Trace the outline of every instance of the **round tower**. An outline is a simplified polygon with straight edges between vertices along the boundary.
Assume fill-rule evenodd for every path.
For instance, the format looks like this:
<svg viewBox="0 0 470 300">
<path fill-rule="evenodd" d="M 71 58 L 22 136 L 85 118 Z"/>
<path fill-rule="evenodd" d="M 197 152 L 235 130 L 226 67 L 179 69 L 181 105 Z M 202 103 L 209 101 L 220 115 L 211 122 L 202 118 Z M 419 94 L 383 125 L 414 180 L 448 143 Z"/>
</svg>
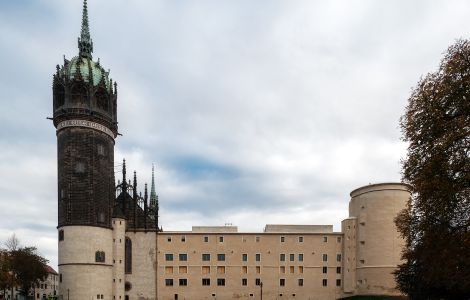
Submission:
<svg viewBox="0 0 470 300">
<path fill-rule="evenodd" d="M 70 60 L 64 59 L 64 66 L 58 66 L 53 78 L 53 123 L 56 128 L 58 163 L 58 220 L 59 242 L 59 294 L 65 299 L 112 299 L 112 261 L 113 249 L 112 212 L 115 194 L 114 175 L 114 140 L 117 135 L 117 95 L 116 86 L 99 62 L 92 59 L 93 45 L 89 30 L 87 4 L 84 0 L 81 33 L 78 41 L 79 55 Z"/>
<path fill-rule="evenodd" d="M 404 243 L 397 230 L 394 220 L 398 213 L 405 208 L 410 196 L 408 185 L 400 183 L 380 183 L 361 187 L 351 192 L 351 199 L 349 205 L 349 217 L 343 225 L 347 240 L 355 244 L 345 250 L 346 258 L 345 267 L 350 271 L 355 273 L 353 277 L 356 282 L 351 284 L 358 295 L 399 295 L 394 277 L 392 273 L 401 262 L 401 253 Z M 356 253 L 348 253 L 348 249 Z"/>
</svg>

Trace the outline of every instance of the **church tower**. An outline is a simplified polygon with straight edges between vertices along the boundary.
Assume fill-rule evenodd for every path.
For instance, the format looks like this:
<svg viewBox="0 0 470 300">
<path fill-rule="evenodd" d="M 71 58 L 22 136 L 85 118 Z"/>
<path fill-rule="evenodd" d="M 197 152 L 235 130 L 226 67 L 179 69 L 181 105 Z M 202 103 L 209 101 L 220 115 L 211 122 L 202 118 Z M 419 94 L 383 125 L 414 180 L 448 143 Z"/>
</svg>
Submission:
<svg viewBox="0 0 470 300">
<path fill-rule="evenodd" d="M 53 123 L 56 128 L 58 164 L 58 217 L 59 251 L 59 294 L 65 299 L 112 299 L 112 263 L 113 242 L 112 221 L 113 208 L 115 197 L 114 168 L 114 141 L 118 133 L 117 122 L 117 85 L 110 79 L 108 74 L 98 61 L 92 60 L 93 44 L 89 29 L 87 2 L 84 0 L 81 32 L 78 41 L 79 54 L 70 60 L 64 59 L 63 67 L 58 65 L 53 78 Z"/>
</svg>

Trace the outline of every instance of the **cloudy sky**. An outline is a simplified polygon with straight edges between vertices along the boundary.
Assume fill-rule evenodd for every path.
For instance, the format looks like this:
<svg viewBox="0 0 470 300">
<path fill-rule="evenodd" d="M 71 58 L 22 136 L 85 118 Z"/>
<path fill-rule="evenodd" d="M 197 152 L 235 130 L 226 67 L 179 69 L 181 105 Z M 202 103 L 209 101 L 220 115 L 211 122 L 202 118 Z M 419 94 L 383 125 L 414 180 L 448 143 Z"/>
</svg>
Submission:
<svg viewBox="0 0 470 300">
<path fill-rule="evenodd" d="M 470 32 L 470 1 L 368 1 L 356 0 L 332 1 L 220 0 L 194 1 L 172 0 L 89 0 L 90 27 L 94 45 L 94 58 L 111 70 L 111 77 L 119 83 L 118 112 L 120 136 L 116 142 L 116 179 L 121 176 L 119 165 L 125 157 L 130 171 L 137 170 L 140 186 L 150 181 L 152 162 L 157 165 L 157 186 L 161 207 L 161 223 L 166 230 L 190 230 L 192 225 L 238 225 L 240 231 L 261 231 L 268 223 L 331 224 L 340 231 L 339 222 L 348 215 L 349 192 L 362 185 L 400 180 L 400 159 L 406 154 L 406 144 L 400 141 L 398 123 L 411 89 L 423 74 L 435 70 L 446 48 L 458 38 L 467 38 Z M 57 224 L 57 170 L 55 129 L 47 117 L 52 115 L 52 76 L 56 65 L 78 54 L 77 39 L 80 29 L 82 4 L 80 0 L 0 0 L 0 122 L 0 243 L 14 232 L 24 245 L 36 245 L 53 265 L 57 264 L 56 228 Z"/>
</svg>

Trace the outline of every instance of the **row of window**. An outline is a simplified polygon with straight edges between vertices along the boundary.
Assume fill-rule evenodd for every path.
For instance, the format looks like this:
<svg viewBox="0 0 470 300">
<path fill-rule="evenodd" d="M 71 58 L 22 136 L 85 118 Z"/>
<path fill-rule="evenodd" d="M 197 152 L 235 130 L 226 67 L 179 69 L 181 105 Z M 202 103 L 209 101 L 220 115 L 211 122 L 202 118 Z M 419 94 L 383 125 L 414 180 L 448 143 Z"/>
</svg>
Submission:
<svg viewBox="0 0 470 300">
<path fill-rule="evenodd" d="M 210 261 L 211 259 L 211 254 L 207 253 L 203 253 L 201 257 L 202 261 Z M 179 261 L 187 261 L 189 256 L 185 253 L 181 253 L 178 257 L 179 257 Z M 171 253 L 166 253 L 165 256 L 165 260 L 168 261 L 173 261 L 175 256 Z M 225 261 L 226 257 L 225 254 L 221 253 L 223 254 L 217 254 L 217 261 Z M 255 261 L 261 261 L 261 254 L 257 253 L 256 255 L 255 253 Z M 242 254 L 242 261 L 246 262 L 247 260 L 248 262 L 248 254 Z M 323 254 L 321 259 L 325 262 L 328 261 L 328 254 Z M 286 254 L 280 254 L 280 261 L 286 261 Z M 289 261 L 295 261 L 295 254 L 289 254 Z M 336 259 L 337 262 L 341 262 L 342 258 L 342 254 L 337 254 Z M 304 255 L 302 254 L 298 254 L 298 261 L 303 261 L 304 259 Z"/>
<path fill-rule="evenodd" d="M 223 243 L 224 241 L 224 236 L 218 236 L 217 239 L 219 243 Z M 304 237 L 300 235 L 297 239 L 299 243 L 303 243 L 304 241 Z M 210 242 L 209 241 L 209 236 L 203 236 L 203 241 L 206 243 Z M 287 240 L 285 236 L 280 236 L 280 242 L 283 243 Z M 323 238 L 323 242 L 327 243 L 328 241 L 328 236 L 324 236 Z M 186 236 L 181 236 L 181 242 L 186 242 Z M 341 243 L 341 237 L 339 236 L 335 238 L 338 243 Z M 172 236 L 167 236 L 167 240 L 168 242 L 172 242 Z M 256 242 L 260 242 L 260 236 L 256 236 L 255 239 Z M 247 242 L 245 238 L 243 238 L 243 242 Z"/>
<path fill-rule="evenodd" d="M 211 266 L 201 266 L 201 274 L 211 274 Z M 188 266 L 178 266 L 178 274 L 184 274 L 188 273 Z M 165 274 L 173 274 L 175 267 L 171 266 L 165 266 Z M 226 266 L 217 266 L 216 269 L 218 274 L 225 274 Z M 286 266 L 279 266 L 279 273 L 284 274 L 286 273 Z M 243 274 L 247 274 L 249 269 L 245 266 L 242 266 L 241 269 Z M 298 266 L 297 269 L 299 274 L 301 274 L 305 271 L 303 266 Z M 295 274 L 295 266 L 289 266 L 289 273 Z M 328 273 L 328 267 L 323 265 L 322 270 L 323 275 Z M 336 269 L 336 274 L 341 274 L 342 268 L 338 266 Z M 256 273 L 259 274 L 261 273 L 261 267 L 256 265 Z"/>
<path fill-rule="evenodd" d="M 178 279 L 179 286 L 188 286 L 188 280 L 185 278 L 182 278 Z M 211 284 L 211 279 L 209 278 L 202 278 L 202 286 L 210 286 Z M 226 279 L 224 278 L 217 278 L 217 286 L 225 286 L 226 284 Z M 165 285 L 168 286 L 174 286 L 174 279 L 168 278 L 166 279 L 165 280 Z M 285 286 L 286 284 L 286 280 L 285 278 L 281 278 L 280 280 L 279 278 L 279 286 Z M 242 278 L 241 281 L 241 285 L 243 286 L 247 286 L 248 284 L 248 279 L 246 278 Z M 298 286 L 304 286 L 304 279 L 300 277 L 297 281 Z M 256 278 L 255 280 L 255 284 L 256 286 L 260 286 L 262 282 L 260 278 Z M 328 280 L 326 279 L 322 279 L 322 286 L 326 287 L 327 285 L 328 287 Z M 336 286 L 339 287 L 341 286 L 341 279 L 336 279 Z"/>
</svg>

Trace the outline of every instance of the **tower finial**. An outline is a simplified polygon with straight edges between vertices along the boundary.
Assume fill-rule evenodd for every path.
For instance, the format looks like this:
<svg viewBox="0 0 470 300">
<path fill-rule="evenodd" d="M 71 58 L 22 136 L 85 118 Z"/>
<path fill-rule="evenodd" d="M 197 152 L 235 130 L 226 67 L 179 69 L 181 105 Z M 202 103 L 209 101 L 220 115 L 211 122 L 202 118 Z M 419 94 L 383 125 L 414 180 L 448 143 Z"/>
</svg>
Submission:
<svg viewBox="0 0 470 300">
<path fill-rule="evenodd" d="M 154 169 L 154 164 L 152 164 L 152 179 L 151 184 L 150 201 L 150 207 L 155 207 L 156 205 L 157 197 L 155 187 Z"/>
<path fill-rule="evenodd" d="M 78 42 L 79 53 L 80 57 L 83 57 L 92 58 L 93 46 L 92 40 L 90 34 L 88 17 L 87 0 L 84 0 L 83 5 L 82 21 L 81 32 Z"/>
</svg>

